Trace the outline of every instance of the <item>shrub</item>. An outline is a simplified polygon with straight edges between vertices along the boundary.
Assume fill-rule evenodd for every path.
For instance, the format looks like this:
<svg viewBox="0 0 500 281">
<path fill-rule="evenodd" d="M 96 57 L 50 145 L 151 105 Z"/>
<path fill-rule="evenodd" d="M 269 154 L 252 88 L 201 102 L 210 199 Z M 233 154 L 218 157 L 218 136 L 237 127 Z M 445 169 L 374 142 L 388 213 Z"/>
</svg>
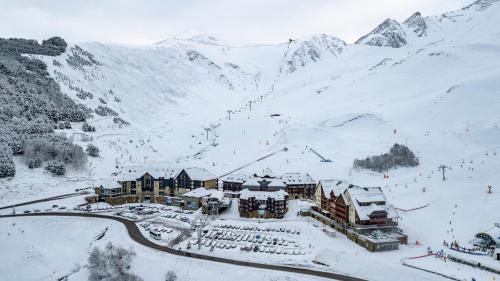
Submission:
<svg viewBox="0 0 500 281">
<path fill-rule="evenodd" d="M 48 171 L 55 175 L 61 176 L 65 174 L 66 172 L 66 168 L 64 164 L 64 163 L 57 161 L 51 161 L 47 164 L 46 169 Z"/>
<path fill-rule="evenodd" d="M 15 169 L 15 165 L 12 158 L 12 151 L 9 146 L 8 146 L 4 144 L 0 144 L 0 178 L 3 177 L 10 177 L 14 176 L 16 171 Z"/>
<path fill-rule="evenodd" d="M 29 159 L 28 162 L 28 166 L 31 170 L 32 169 L 41 167 L 42 164 L 42 160 L 39 158 L 37 157 L 33 159 Z"/>
<path fill-rule="evenodd" d="M 27 140 L 24 145 L 25 147 L 24 157 L 28 166 L 35 168 L 37 167 L 36 159 L 41 162 L 48 161 L 54 161 L 61 162 L 65 164 L 69 164 L 74 168 L 78 169 L 84 166 L 87 159 L 83 149 L 79 146 L 70 142 L 62 135 L 49 135 L 45 136 L 40 136 Z"/>
<path fill-rule="evenodd" d="M 126 121 L 119 117 L 114 117 L 113 120 L 113 122 L 121 126 L 124 125 L 122 126 L 126 126 L 130 125 L 130 123 Z"/>
<path fill-rule="evenodd" d="M 130 272 L 130 265 L 135 254 L 132 250 L 128 250 L 121 247 L 114 246 L 109 242 L 102 251 L 96 247 L 91 251 L 88 259 L 89 281 L 142 281 L 142 278 Z"/>
<path fill-rule="evenodd" d="M 82 130 L 85 132 L 95 132 L 95 127 L 94 127 L 90 125 L 85 121 L 86 122 L 83 122 L 82 126 Z"/>
<path fill-rule="evenodd" d="M 95 110 L 95 113 L 99 115 L 104 117 L 107 116 L 118 116 L 118 113 L 111 109 L 111 108 L 104 106 L 99 105 Z"/>
<path fill-rule="evenodd" d="M 176 281 L 177 279 L 177 274 L 173 271 L 171 270 L 166 273 L 165 281 Z"/>
<path fill-rule="evenodd" d="M 88 144 L 86 150 L 87 154 L 92 157 L 99 157 L 99 152 L 100 152 L 98 147 L 92 144 Z"/>
</svg>

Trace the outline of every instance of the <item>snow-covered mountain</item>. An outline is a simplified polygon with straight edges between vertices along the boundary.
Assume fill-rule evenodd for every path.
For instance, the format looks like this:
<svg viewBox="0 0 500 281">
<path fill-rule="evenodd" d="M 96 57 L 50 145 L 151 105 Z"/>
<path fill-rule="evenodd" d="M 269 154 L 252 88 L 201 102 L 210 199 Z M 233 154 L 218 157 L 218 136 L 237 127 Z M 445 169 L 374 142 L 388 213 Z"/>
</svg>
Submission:
<svg viewBox="0 0 500 281">
<path fill-rule="evenodd" d="M 252 111 L 263 110 L 267 113 L 294 113 L 287 122 L 321 128 L 331 128 L 357 116 L 355 123 L 366 122 L 380 125 L 403 119 L 409 112 L 422 112 L 439 105 L 441 100 L 453 93 L 466 93 L 482 85 L 494 85 L 494 70 L 496 66 L 496 48 L 498 41 L 499 2 L 482 0 L 457 11 L 426 17 L 417 12 L 402 23 L 388 19 L 354 44 L 347 44 L 340 39 L 323 34 L 293 39 L 279 44 L 232 46 L 207 35 L 168 39 L 149 46 L 106 45 L 98 43 L 79 43 L 70 45 L 65 53 L 55 58 L 45 57 L 49 72 L 59 83 L 64 93 L 94 110 L 94 118 L 89 122 L 98 128 L 93 138 L 104 147 L 103 158 L 91 164 L 104 167 L 100 169 L 91 168 L 88 172 L 98 178 L 111 174 L 116 166 L 179 162 L 205 159 L 211 166 L 214 161 L 208 158 L 215 157 L 222 163 L 225 154 L 209 155 L 210 151 L 225 149 L 234 152 L 226 142 L 232 142 L 233 137 L 222 138 L 221 133 L 231 115 L 232 120 L 250 109 L 249 101 L 253 103 Z M 289 130 L 274 132 L 276 145 L 284 145 L 294 140 Z M 459 117 L 443 119 L 441 123 L 463 125 L 458 119 L 471 121 L 478 118 L 461 113 Z M 456 103 L 467 105 L 485 102 L 490 97 L 478 100 L 472 96 L 464 94 Z M 410 119 L 405 128 L 422 128 L 425 117 L 417 120 Z M 409 109 L 397 114 L 403 108 L 396 103 L 414 100 Z M 361 155 L 347 155 L 345 166 L 350 166 L 353 158 Z M 454 106 L 442 112 L 453 112 L 464 109 L 460 106 Z M 213 128 L 207 139 L 204 128 Z M 261 137 L 256 143 L 272 142 Z M 75 139 L 80 139 L 81 132 L 75 130 Z M 485 103 L 485 110 L 491 107 L 489 103 Z M 247 149 L 253 155 L 256 149 Z"/>
<path fill-rule="evenodd" d="M 72 44 L 64 54 L 55 58 L 45 57 L 50 73 L 70 97 L 94 110 L 94 117 L 88 122 L 97 128 L 95 133 L 84 133 L 79 129 L 63 130 L 81 144 L 86 144 L 90 137 L 101 149 L 101 158 L 91 160 L 85 172 L 71 171 L 68 177 L 56 179 L 38 170 L 20 170 L 13 180 L 0 180 L 1 184 L 9 187 L 0 198 L 3 202 L 25 201 L 26 194 L 41 196 L 66 188 L 62 181 L 84 186 L 103 179 L 112 179 L 118 172 L 139 167 L 174 167 L 203 166 L 220 175 L 286 146 L 289 150 L 247 167 L 247 172 L 258 171 L 269 166 L 277 173 L 301 171 L 310 173 L 315 179 L 340 178 L 361 185 L 382 186 L 389 200 L 398 208 L 409 209 L 430 204 L 419 212 L 405 213 L 401 225 L 413 241 L 418 240 L 435 248 L 445 240 L 459 239 L 463 241 L 499 219 L 496 215 L 500 199 L 498 195 L 500 137 L 500 1 L 480 0 L 462 9 L 434 16 L 423 16 L 417 12 L 402 23 L 389 19 L 352 44 L 324 34 L 294 39 L 279 44 L 231 46 L 209 36 L 169 39 L 150 46 L 105 45 L 98 43 Z M 420 167 L 388 171 L 389 179 L 372 172 L 352 170 L 353 159 L 386 152 L 395 143 L 407 143 L 420 160 Z M 444 163 L 449 167 L 448 181 L 442 182 L 436 168 Z M 334 163 L 322 162 L 308 150 L 312 147 Z M 486 185 L 494 185 L 495 193 L 491 196 L 484 193 Z M 40 180 L 36 183 L 24 181 L 34 174 Z M 471 206 L 459 210 L 454 206 Z"/>
<path fill-rule="evenodd" d="M 387 19 L 373 30 L 373 31 L 357 40 L 355 44 L 364 44 L 372 46 L 391 47 L 398 48 L 407 44 L 407 36 L 401 25 L 396 21 L 391 19 Z"/>
<path fill-rule="evenodd" d="M 407 28 L 411 30 L 419 37 L 426 36 L 427 34 L 427 26 L 426 19 L 422 17 L 420 12 L 416 12 L 406 20 L 403 23 Z"/>
<path fill-rule="evenodd" d="M 299 68 L 304 67 L 310 63 L 316 62 L 329 55 L 338 56 L 345 49 L 347 45 L 343 40 L 323 34 L 319 34 L 311 37 L 299 40 L 291 40 L 285 54 L 286 65 L 288 74 L 295 71 Z"/>
</svg>

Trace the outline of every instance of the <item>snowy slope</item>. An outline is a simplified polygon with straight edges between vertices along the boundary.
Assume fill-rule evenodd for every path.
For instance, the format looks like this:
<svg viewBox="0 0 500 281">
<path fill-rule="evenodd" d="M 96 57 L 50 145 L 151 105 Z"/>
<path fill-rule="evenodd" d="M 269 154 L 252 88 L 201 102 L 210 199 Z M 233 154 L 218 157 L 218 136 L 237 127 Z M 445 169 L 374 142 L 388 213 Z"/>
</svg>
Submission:
<svg viewBox="0 0 500 281">
<path fill-rule="evenodd" d="M 458 240 L 465 243 L 477 232 L 485 230 L 500 219 L 497 209 L 500 202 L 500 127 L 500 2 L 482 0 L 460 10 L 434 16 L 426 16 L 416 13 L 402 23 L 391 21 L 377 32 L 372 32 L 358 44 L 346 44 L 339 39 L 325 35 L 316 35 L 279 44 L 231 46 L 204 35 L 185 39 L 169 39 L 150 46 L 119 46 L 94 43 L 76 44 L 93 55 L 98 64 L 91 64 L 82 69 L 71 69 L 66 60 L 69 52 L 55 59 L 62 64 L 58 67 L 48 60 L 50 72 L 58 71 L 70 79 L 73 85 L 94 94 L 93 99 L 80 100 L 68 84 L 61 80 L 61 88 L 72 97 L 94 109 L 103 104 L 100 97 L 130 125 L 125 126 L 114 123 L 111 117 L 95 116 L 90 122 L 98 131 L 89 134 L 102 151 L 100 158 L 92 160 L 85 172 L 70 171 L 68 178 L 56 179 L 37 171 L 37 183 L 27 180 L 31 172 L 27 169 L 19 171 L 15 179 L 0 181 L 6 187 L 0 199 L 3 203 L 27 200 L 25 194 L 30 197 L 43 196 L 44 184 L 71 191 L 76 180 L 85 184 L 112 177 L 112 173 L 132 167 L 164 167 L 199 166 L 207 168 L 220 175 L 286 146 L 288 150 L 246 168 L 246 172 L 258 171 L 269 166 L 275 173 L 292 172 L 309 172 L 315 179 L 342 178 L 359 185 L 382 186 L 391 202 L 398 208 L 409 209 L 429 204 L 426 208 L 412 212 L 403 212 L 401 224 L 413 243 L 417 240 L 427 246 L 439 248 L 443 240 Z M 406 143 L 421 160 L 419 168 L 390 170 L 388 180 L 379 173 L 351 170 L 353 159 L 386 152 L 395 142 Z M 437 168 L 441 163 L 452 167 L 447 172 L 448 180 L 443 182 Z M 325 164 L 309 151 L 310 146 L 334 162 Z M 85 146 L 81 130 L 73 129 L 74 139 Z M 494 185 L 494 194 L 486 194 L 487 185 Z M 393 257 L 401 254 L 379 254 Z"/>
</svg>

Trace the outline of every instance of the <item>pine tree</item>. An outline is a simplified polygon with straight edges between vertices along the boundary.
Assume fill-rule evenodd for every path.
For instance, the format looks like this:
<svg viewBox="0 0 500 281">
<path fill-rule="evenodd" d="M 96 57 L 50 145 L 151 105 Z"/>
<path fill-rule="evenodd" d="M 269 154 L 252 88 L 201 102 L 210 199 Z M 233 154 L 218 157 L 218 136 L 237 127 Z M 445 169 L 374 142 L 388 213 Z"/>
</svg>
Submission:
<svg viewBox="0 0 500 281">
<path fill-rule="evenodd" d="M 86 150 L 87 154 L 92 157 L 99 157 L 99 152 L 100 152 L 98 147 L 92 144 L 88 144 Z"/>
<path fill-rule="evenodd" d="M 13 161 L 12 151 L 9 146 L 8 146 L 4 144 L 0 144 L 0 177 L 10 177 L 14 176 L 16 171 L 15 169 L 15 165 Z"/>
</svg>

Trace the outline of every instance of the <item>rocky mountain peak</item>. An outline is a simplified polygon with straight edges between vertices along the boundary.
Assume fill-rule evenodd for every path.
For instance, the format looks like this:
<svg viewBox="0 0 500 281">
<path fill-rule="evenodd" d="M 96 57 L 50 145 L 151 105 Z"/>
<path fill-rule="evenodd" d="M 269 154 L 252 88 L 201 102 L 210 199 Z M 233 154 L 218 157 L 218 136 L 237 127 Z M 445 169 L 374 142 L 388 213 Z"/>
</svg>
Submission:
<svg viewBox="0 0 500 281">
<path fill-rule="evenodd" d="M 357 40 L 354 44 L 364 44 L 373 46 L 388 47 L 398 48 L 407 44 L 407 36 L 400 23 L 395 20 L 388 18 L 371 32 Z"/>
<path fill-rule="evenodd" d="M 339 55 L 345 48 L 347 44 L 341 39 L 323 34 L 318 34 L 296 40 L 291 40 L 289 43 L 289 49 L 286 55 L 286 63 L 288 68 L 288 72 L 291 73 L 295 71 L 299 67 L 303 67 L 311 62 L 316 62 L 326 55 Z"/>
<path fill-rule="evenodd" d="M 403 23 L 407 28 L 411 30 L 419 37 L 421 37 L 427 35 L 427 25 L 425 19 L 422 17 L 420 12 L 416 12 L 406 20 Z"/>
</svg>

